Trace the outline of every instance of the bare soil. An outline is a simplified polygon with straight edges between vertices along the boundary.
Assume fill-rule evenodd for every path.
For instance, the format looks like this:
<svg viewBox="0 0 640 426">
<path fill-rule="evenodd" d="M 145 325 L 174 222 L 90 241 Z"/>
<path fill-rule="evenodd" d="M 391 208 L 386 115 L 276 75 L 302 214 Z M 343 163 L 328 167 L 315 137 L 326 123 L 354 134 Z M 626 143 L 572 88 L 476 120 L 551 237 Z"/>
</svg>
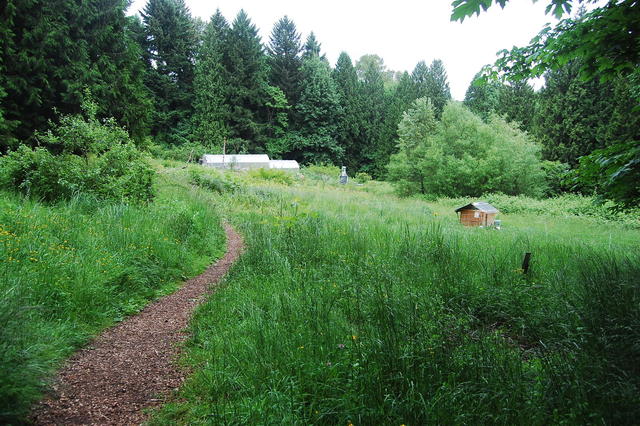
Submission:
<svg viewBox="0 0 640 426">
<path fill-rule="evenodd" d="M 50 396 L 39 403 L 34 409 L 31 420 L 38 425 L 70 425 L 74 424 L 93 425 L 118 425 L 141 424 L 146 418 L 145 409 L 161 405 L 173 391 L 180 387 L 187 373 L 186 369 L 178 367 L 175 362 L 180 350 L 180 343 L 188 336 L 185 329 L 194 309 L 220 281 L 232 264 L 240 255 L 244 246 L 241 236 L 229 225 L 225 225 L 227 240 L 227 250 L 225 256 L 207 269 L 204 273 L 188 281 L 177 291 L 152 303 L 138 314 L 107 330 L 86 347 L 74 355 L 60 371 Z"/>
</svg>

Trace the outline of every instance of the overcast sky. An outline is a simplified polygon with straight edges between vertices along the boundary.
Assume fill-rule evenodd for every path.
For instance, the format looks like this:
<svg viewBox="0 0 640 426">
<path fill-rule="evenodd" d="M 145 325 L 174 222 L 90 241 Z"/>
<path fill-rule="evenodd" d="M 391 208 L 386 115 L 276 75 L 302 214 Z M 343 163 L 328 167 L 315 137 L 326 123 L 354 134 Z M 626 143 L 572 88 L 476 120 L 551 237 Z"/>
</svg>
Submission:
<svg viewBox="0 0 640 426">
<path fill-rule="evenodd" d="M 311 2 L 296 0 L 185 0 L 192 14 L 207 21 L 218 7 L 230 23 L 240 9 L 244 9 L 260 31 L 263 43 L 267 43 L 274 23 L 285 14 L 294 21 L 304 40 L 310 31 L 314 32 L 330 62 L 334 65 L 341 51 L 346 51 L 354 62 L 363 54 L 376 54 L 382 57 L 387 68 L 396 71 L 411 71 L 417 62 L 424 60 L 429 64 L 434 59 L 441 59 L 445 64 L 453 98 L 462 100 L 471 80 L 483 65 L 494 62 L 498 50 L 526 44 L 548 22 L 555 22 L 555 18 L 544 13 L 546 1 L 515 0 L 508 3 L 504 11 L 496 5 L 478 17 L 467 18 L 463 23 L 450 21 L 451 0 L 390 1 L 330 0 Z M 146 0 L 134 0 L 128 13 L 134 14 L 145 6 Z"/>
</svg>

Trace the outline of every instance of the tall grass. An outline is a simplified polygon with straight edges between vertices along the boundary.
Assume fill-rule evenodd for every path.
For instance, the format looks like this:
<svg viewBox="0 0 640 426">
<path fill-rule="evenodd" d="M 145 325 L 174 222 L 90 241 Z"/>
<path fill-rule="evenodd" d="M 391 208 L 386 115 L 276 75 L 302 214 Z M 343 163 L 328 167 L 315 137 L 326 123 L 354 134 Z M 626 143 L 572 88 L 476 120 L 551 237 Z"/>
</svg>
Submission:
<svg viewBox="0 0 640 426">
<path fill-rule="evenodd" d="M 226 201 L 247 238 L 249 250 L 233 270 L 225 288 L 199 309 L 193 323 L 187 360 L 195 372 L 179 393 L 179 398 L 156 415 L 153 423 L 268 424 L 336 424 L 633 423 L 640 414 L 640 258 L 637 252 L 596 238 L 554 236 L 541 227 L 530 227 L 521 232 L 516 225 L 502 232 L 462 228 L 452 219 L 443 219 L 431 205 L 411 200 L 401 202 L 338 189 L 329 192 L 306 188 L 253 190 Z M 535 253 L 531 269 L 527 275 L 520 268 L 523 252 Z M 631 232 L 620 226 L 618 234 Z M 640 241 L 636 232 L 629 240 Z"/>
<path fill-rule="evenodd" d="M 219 216 L 205 201 L 177 188 L 165 187 L 157 201 L 147 206 L 137 206 L 103 203 L 87 198 L 79 198 L 53 205 L 45 205 L 0 192 L 0 423 L 20 422 L 28 412 L 30 404 L 40 397 L 49 377 L 62 360 L 101 329 L 137 311 L 151 299 L 176 288 L 177 282 L 200 271 L 211 259 L 220 255 L 224 245 L 224 236 L 219 223 Z"/>
</svg>

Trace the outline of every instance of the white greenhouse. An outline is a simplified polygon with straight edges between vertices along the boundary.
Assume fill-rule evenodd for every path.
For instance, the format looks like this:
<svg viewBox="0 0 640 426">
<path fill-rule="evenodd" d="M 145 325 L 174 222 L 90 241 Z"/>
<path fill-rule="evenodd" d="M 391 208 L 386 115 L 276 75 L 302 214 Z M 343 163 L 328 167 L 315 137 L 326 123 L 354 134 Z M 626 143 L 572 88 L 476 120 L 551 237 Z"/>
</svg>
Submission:
<svg viewBox="0 0 640 426">
<path fill-rule="evenodd" d="M 270 160 L 267 154 L 240 154 L 218 155 L 205 154 L 202 158 L 201 164 L 205 166 L 223 169 L 242 170 L 246 170 L 263 168 L 270 169 Z"/>
<path fill-rule="evenodd" d="M 297 172 L 301 168 L 296 160 L 270 160 L 267 154 L 234 154 L 220 155 L 204 154 L 200 163 L 205 166 L 221 169 L 242 170 L 247 170 L 263 168 L 266 169 L 274 169 Z"/>
<path fill-rule="evenodd" d="M 270 169 L 277 169 L 285 171 L 294 172 L 298 172 L 300 169 L 299 163 L 294 160 L 270 160 Z"/>
</svg>

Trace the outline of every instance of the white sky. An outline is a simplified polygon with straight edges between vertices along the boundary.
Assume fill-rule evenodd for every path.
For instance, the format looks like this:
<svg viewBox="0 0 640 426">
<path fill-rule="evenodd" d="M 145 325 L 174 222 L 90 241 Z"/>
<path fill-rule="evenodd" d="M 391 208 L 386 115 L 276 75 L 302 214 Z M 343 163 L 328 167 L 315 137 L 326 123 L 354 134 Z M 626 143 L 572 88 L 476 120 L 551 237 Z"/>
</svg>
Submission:
<svg viewBox="0 0 640 426">
<path fill-rule="evenodd" d="M 418 61 L 424 60 L 429 64 L 434 59 L 440 59 L 445 63 L 453 99 L 462 100 L 474 75 L 484 65 L 495 61 L 497 51 L 527 44 L 547 22 L 555 22 L 555 18 L 543 12 L 549 1 L 511 0 L 503 10 L 498 6 L 494 6 L 487 12 L 466 19 L 463 23 L 450 21 L 451 0 L 398 0 L 394 1 L 362 0 L 326 0 L 311 3 L 299 0 L 185 0 L 193 16 L 198 16 L 207 21 L 218 7 L 230 23 L 240 9 L 244 9 L 260 31 L 263 43 L 267 43 L 274 23 L 285 14 L 293 20 L 302 36 L 303 43 L 310 31 L 314 32 L 330 62 L 334 65 L 341 51 L 346 51 L 354 62 L 364 54 L 376 54 L 383 58 L 388 69 L 411 72 Z M 146 0 L 134 0 L 128 13 L 133 14 L 144 7 Z"/>
</svg>

